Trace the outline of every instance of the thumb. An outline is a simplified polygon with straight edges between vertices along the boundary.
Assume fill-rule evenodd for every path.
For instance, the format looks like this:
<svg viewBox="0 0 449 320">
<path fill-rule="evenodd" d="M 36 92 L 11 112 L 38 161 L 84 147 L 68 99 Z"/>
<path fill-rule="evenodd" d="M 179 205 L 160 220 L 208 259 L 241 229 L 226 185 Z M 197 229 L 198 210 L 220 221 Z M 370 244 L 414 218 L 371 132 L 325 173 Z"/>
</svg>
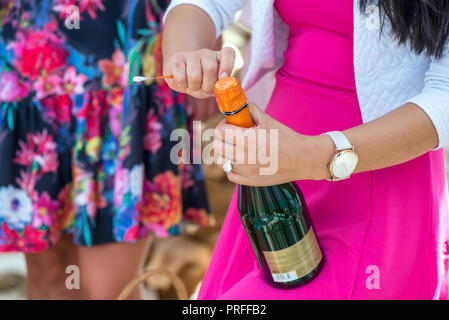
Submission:
<svg viewBox="0 0 449 320">
<path fill-rule="evenodd" d="M 220 79 L 224 77 L 229 76 L 231 75 L 233 70 L 236 57 L 236 55 L 234 49 L 229 47 L 225 47 L 220 51 L 219 58 L 220 65 L 219 68 L 219 72 L 218 74 Z"/>
</svg>

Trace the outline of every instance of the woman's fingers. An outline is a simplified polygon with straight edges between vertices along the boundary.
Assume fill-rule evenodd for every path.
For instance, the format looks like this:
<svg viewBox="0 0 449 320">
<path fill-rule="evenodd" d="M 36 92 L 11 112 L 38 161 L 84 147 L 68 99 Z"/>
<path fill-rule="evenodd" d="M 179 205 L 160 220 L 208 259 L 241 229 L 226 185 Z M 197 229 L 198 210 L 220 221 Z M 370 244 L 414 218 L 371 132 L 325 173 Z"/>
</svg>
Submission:
<svg viewBox="0 0 449 320">
<path fill-rule="evenodd" d="M 257 168 L 255 170 L 254 168 L 248 169 L 248 167 L 240 165 L 240 164 L 234 161 L 224 157 L 218 157 L 216 161 L 217 165 L 221 166 L 227 162 L 231 161 L 232 168 L 231 172 L 227 173 L 228 177 L 229 180 L 235 183 L 241 184 L 241 182 L 250 180 L 254 178 L 254 177 L 258 175 L 254 173 Z"/>
<path fill-rule="evenodd" d="M 187 88 L 186 66 L 186 62 L 184 54 L 180 53 L 173 55 L 171 59 L 171 72 L 174 76 L 174 82 L 175 87 L 172 87 L 172 89 L 183 92 L 188 89 Z M 167 83 L 170 85 L 173 81 L 171 79 L 167 79 Z"/>
<path fill-rule="evenodd" d="M 204 55 L 201 61 L 203 74 L 202 87 L 202 91 L 206 94 L 213 94 L 213 89 L 216 82 L 218 78 L 218 68 L 219 68 L 217 56 L 218 52 L 210 51 L 209 53 Z"/>
<path fill-rule="evenodd" d="M 240 175 L 239 165 L 234 161 L 230 159 L 225 157 L 219 156 L 216 161 L 216 164 L 220 166 L 221 166 L 226 163 L 230 161 L 232 166 L 232 171 L 230 171 L 234 174 L 236 174 Z"/>
<path fill-rule="evenodd" d="M 233 171 L 229 173 L 227 173 L 228 180 L 236 184 L 246 185 L 250 185 L 248 183 L 249 178 L 241 175 Z"/>
<path fill-rule="evenodd" d="M 258 132 L 256 128 L 243 128 L 239 127 L 229 124 L 224 120 L 216 127 L 215 132 L 215 138 L 224 142 L 238 146 L 245 149 L 250 145 L 257 145 L 258 142 L 257 137 Z"/>
<path fill-rule="evenodd" d="M 252 165 L 258 163 L 257 154 L 257 149 L 255 145 L 249 148 L 245 145 L 245 141 L 241 140 L 236 143 L 237 144 L 227 142 L 216 138 L 213 143 L 214 153 L 217 157 L 222 157 L 233 160 L 235 163 L 240 164 Z"/>
<path fill-rule="evenodd" d="M 235 50 L 229 47 L 226 47 L 221 50 L 219 57 L 220 62 L 219 73 L 218 72 L 219 76 L 220 79 L 226 76 L 227 76 L 231 75 L 233 70 L 236 57 Z"/>
<path fill-rule="evenodd" d="M 187 77 L 188 89 L 192 91 L 197 91 L 201 89 L 203 74 L 201 63 L 201 57 L 195 54 L 192 54 L 186 57 L 186 69 Z"/>
<path fill-rule="evenodd" d="M 213 87 L 218 79 L 225 76 L 231 75 L 234 65 L 236 55 L 232 48 L 224 48 L 220 51 L 216 51 L 205 49 L 195 51 L 179 53 L 173 55 L 168 66 L 163 70 L 173 74 L 175 79 L 167 79 L 167 84 L 174 90 L 190 94 L 196 97 L 201 98 L 211 97 L 213 94 Z"/>
<path fill-rule="evenodd" d="M 213 144 L 214 152 L 215 156 L 229 159 L 233 161 L 236 161 L 236 156 L 237 156 L 235 148 L 236 147 L 232 144 L 226 143 L 217 139 L 214 139 Z"/>
</svg>

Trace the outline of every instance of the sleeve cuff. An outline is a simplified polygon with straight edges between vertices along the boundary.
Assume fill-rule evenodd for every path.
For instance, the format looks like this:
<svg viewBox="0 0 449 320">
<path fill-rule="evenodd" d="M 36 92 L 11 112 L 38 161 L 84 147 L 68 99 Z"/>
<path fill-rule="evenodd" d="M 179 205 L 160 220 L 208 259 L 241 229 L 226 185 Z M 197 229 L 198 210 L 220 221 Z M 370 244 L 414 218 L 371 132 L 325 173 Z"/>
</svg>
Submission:
<svg viewBox="0 0 449 320">
<path fill-rule="evenodd" d="M 442 93 L 435 93 L 423 92 L 406 101 L 406 102 L 413 103 L 420 107 L 426 113 L 433 123 L 438 135 L 439 143 L 435 150 L 444 147 L 449 147 L 449 95 Z"/>
</svg>

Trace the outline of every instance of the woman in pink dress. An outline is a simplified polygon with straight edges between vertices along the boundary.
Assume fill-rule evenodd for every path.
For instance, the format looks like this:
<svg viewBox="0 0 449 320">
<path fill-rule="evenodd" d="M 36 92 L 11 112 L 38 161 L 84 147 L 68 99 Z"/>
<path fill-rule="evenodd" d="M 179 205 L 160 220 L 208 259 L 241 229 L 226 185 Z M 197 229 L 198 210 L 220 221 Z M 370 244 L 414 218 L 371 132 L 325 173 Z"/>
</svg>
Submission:
<svg viewBox="0 0 449 320">
<path fill-rule="evenodd" d="M 279 129 L 279 168 L 276 175 L 262 176 L 257 173 L 261 165 L 235 164 L 228 178 L 235 183 L 249 185 L 274 185 L 295 179 L 304 194 L 325 259 L 325 265 L 315 279 L 300 288 L 285 290 L 273 288 L 263 281 L 258 264 L 238 216 L 236 193 L 232 198 L 225 222 L 199 295 L 199 299 L 447 299 L 449 292 L 449 220 L 443 148 L 436 148 L 448 143 L 446 134 L 449 124 L 435 119 L 449 119 L 448 112 L 427 107 L 431 101 L 446 101 L 444 92 L 449 90 L 449 78 L 436 84 L 445 83 L 441 95 L 422 97 L 423 84 L 403 98 L 402 103 L 381 112 L 376 108 L 369 110 L 379 115 L 371 119 L 366 108 L 371 103 L 366 97 L 366 88 L 382 88 L 376 93 L 385 107 L 400 94 L 412 86 L 410 76 L 405 76 L 406 86 L 398 80 L 406 70 L 409 57 L 411 69 L 421 69 L 419 59 L 434 59 L 438 64 L 424 66 L 420 81 L 429 80 L 449 61 L 443 47 L 449 35 L 441 33 L 433 39 L 418 32 L 419 24 L 431 15 L 438 23 L 435 30 L 446 30 L 449 6 L 438 1 L 407 1 L 409 11 L 421 16 L 422 20 L 416 18 L 406 31 L 400 23 L 400 5 L 389 7 L 390 1 L 379 2 L 340 0 L 277 0 L 256 2 L 258 7 L 273 6 L 289 30 L 283 65 L 277 72 L 275 89 L 265 113 L 251 104 L 250 110 L 258 128 Z M 164 37 L 165 73 L 174 73 L 175 79 L 168 82 L 173 89 L 200 97 L 209 95 L 216 79 L 231 72 L 234 58 L 231 51 L 224 49 L 216 60 L 216 53 L 206 49 L 215 37 L 214 30 L 225 24 L 225 13 L 218 18 L 216 12 L 231 12 L 245 2 L 236 0 L 224 2 L 207 0 L 195 1 L 175 0 L 166 19 Z M 357 153 L 359 161 L 350 179 L 330 182 L 325 179 L 339 176 L 327 167 L 331 163 L 338 142 L 323 133 L 341 131 Z M 379 27 L 374 32 L 368 28 L 362 36 L 371 37 L 364 46 L 360 37 L 360 22 L 377 27 L 369 15 L 380 9 L 384 18 L 391 20 L 393 34 L 398 42 L 379 42 Z M 390 70 L 402 70 L 388 81 L 379 81 L 389 70 L 367 82 L 363 82 L 364 66 L 374 65 L 373 73 L 389 64 L 381 59 L 393 61 Z M 233 160 L 246 150 L 234 150 L 234 156 L 222 151 L 223 144 L 233 144 L 232 140 L 223 141 L 217 136 L 214 150 L 222 157 Z M 254 7 L 253 24 L 262 19 L 269 23 L 270 17 L 260 15 L 262 9 Z M 223 122 L 217 130 L 237 128 Z M 266 56 L 271 52 L 269 46 L 259 47 Z M 256 26 L 252 37 L 263 37 Z M 371 52 L 385 43 L 384 51 Z M 362 47 L 367 61 L 360 62 Z M 361 11 L 367 13 L 367 20 L 361 20 Z M 274 37 L 274 43 L 282 41 L 280 37 Z M 376 56 L 380 61 L 369 61 Z"/>
</svg>

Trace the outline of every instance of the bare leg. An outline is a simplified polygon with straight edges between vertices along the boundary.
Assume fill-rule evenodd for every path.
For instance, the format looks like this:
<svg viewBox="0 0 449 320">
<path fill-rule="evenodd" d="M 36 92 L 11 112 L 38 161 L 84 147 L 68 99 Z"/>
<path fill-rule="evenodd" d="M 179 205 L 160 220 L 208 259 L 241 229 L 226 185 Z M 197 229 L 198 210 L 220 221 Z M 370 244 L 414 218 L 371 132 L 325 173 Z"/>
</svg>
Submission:
<svg viewBox="0 0 449 320">
<path fill-rule="evenodd" d="M 52 300 L 61 299 L 79 299 L 81 294 L 79 290 L 69 290 L 66 286 L 66 280 L 69 275 L 65 273 L 68 265 L 78 265 L 77 247 L 72 242 L 72 238 L 69 234 L 62 237 L 54 247 L 38 253 L 25 254 L 27 267 L 27 284 L 28 298 L 33 300 L 38 299 Z"/>
<path fill-rule="evenodd" d="M 117 243 L 94 246 L 95 247 L 78 247 L 81 279 L 81 287 L 86 299 L 103 300 L 107 300 L 116 299 L 125 286 L 141 271 L 148 251 L 148 245 L 149 241 L 148 238 L 134 243 Z M 130 297 L 130 299 L 142 299 L 142 292 L 139 287 L 139 290 L 136 289 Z"/>
</svg>

